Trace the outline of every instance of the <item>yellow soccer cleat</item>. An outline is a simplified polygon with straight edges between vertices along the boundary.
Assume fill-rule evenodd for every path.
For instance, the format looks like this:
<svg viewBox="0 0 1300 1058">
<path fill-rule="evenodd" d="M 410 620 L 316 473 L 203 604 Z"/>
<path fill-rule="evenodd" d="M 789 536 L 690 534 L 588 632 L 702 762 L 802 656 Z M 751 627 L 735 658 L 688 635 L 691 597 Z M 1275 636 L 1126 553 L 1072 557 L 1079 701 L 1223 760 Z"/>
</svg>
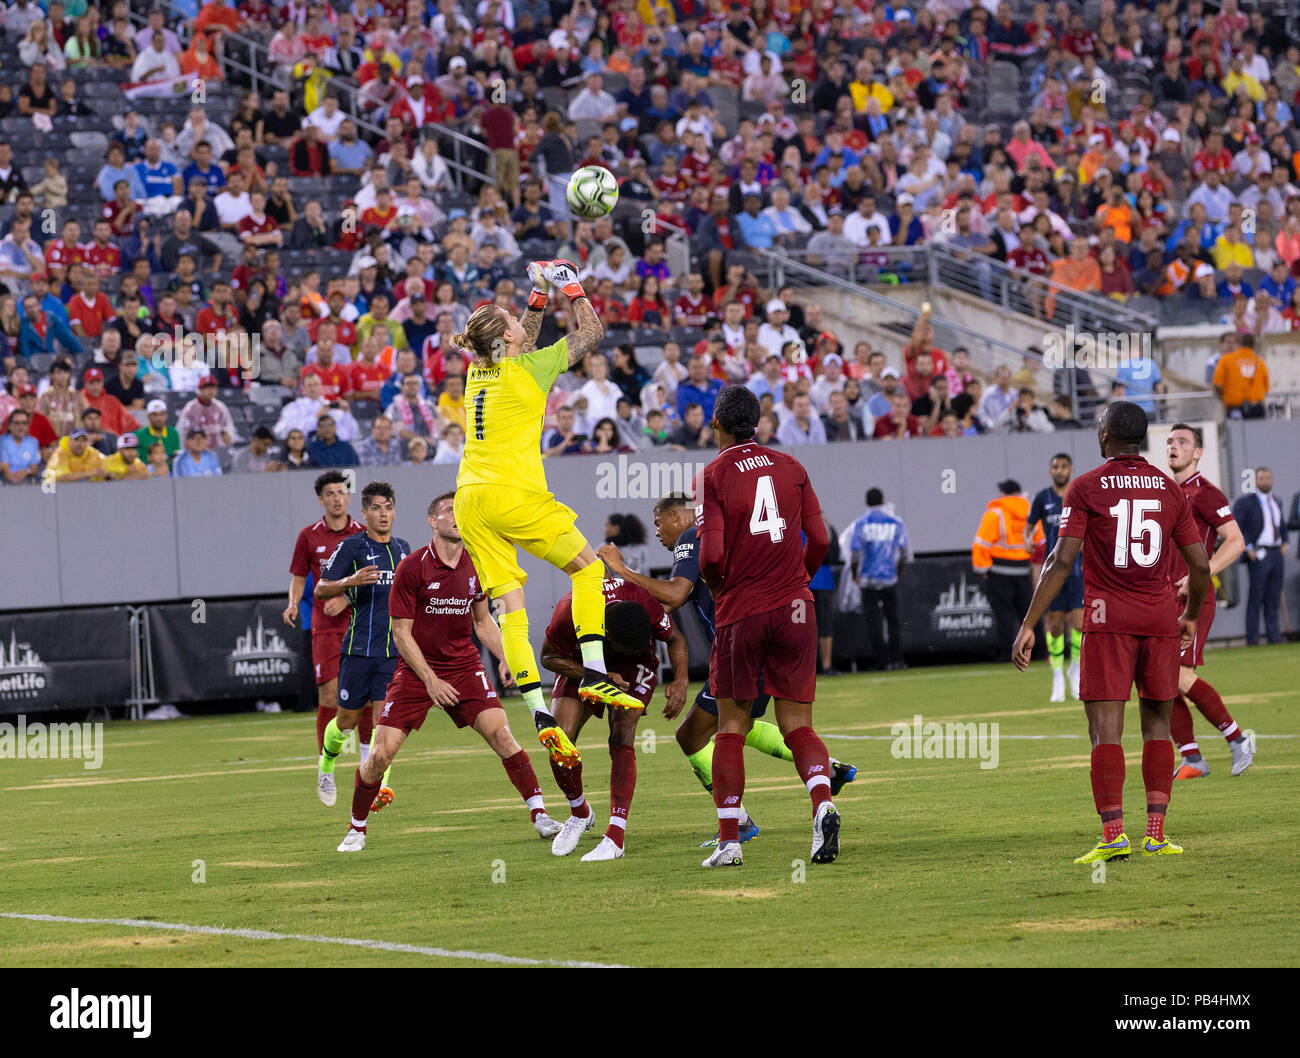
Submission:
<svg viewBox="0 0 1300 1058">
<path fill-rule="evenodd" d="M 1121 832 L 1116 838 L 1108 842 L 1103 839 L 1089 852 L 1077 858 L 1073 862 L 1077 864 L 1083 864 L 1101 861 L 1122 860 L 1127 859 L 1132 850 L 1129 840 L 1125 833 Z"/>
<path fill-rule="evenodd" d="M 539 741 L 548 751 L 552 760 L 561 767 L 572 768 L 581 763 L 580 753 L 567 735 L 550 714 L 539 709 L 534 715 Z"/>
<path fill-rule="evenodd" d="M 1142 844 L 1143 856 L 1182 855 L 1185 850 L 1166 839 L 1158 841 L 1147 835 Z"/>
<path fill-rule="evenodd" d="M 610 707 L 644 712 L 645 704 L 623 690 L 603 676 L 593 675 L 584 679 L 579 688 L 579 698 L 584 701 L 606 705 Z"/>
</svg>

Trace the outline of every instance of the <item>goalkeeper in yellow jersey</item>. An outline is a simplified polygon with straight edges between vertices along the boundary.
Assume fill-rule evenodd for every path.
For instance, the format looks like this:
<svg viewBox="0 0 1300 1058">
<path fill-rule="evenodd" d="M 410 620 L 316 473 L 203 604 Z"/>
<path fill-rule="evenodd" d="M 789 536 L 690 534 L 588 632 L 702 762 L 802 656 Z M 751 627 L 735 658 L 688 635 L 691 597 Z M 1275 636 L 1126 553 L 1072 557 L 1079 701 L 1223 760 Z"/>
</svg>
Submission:
<svg viewBox="0 0 1300 1058">
<path fill-rule="evenodd" d="M 454 513 L 462 537 L 490 599 L 500 600 L 500 624 L 504 656 L 536 724 L 541 742 L 558 764 L 571 767 L 581 761 L 575 746 L 546 710 L 537 661 L 529 640 L 523 586 L 527 578 L 517 561 L 516 547 L 561 569 L 571 577 L 573 620 L 585 669 L 578 693 L 583 701 L 642 711 L 643 704 L 610 679 L 604 663 L 604 567 L 575 525 L 576 514 L 549 493 L 541 459 L 540 438 L 548 393 L 558 376 L 597 348 L 605 330 L 578 280 L 576 266 L 565 260 L 532 262 L 528 270 L 533 286 L 522 321 L 497 305 L 485 305 L 471 313 L 463 333 L 452 336 L 452 343 L 466 351 L 468 362 L 465 396 L 468 430 L 457 482 Z M 578 326 L 576 332 L 543 350 L 534 348 L 553 285 L 569 298 Z"/>
</svg>

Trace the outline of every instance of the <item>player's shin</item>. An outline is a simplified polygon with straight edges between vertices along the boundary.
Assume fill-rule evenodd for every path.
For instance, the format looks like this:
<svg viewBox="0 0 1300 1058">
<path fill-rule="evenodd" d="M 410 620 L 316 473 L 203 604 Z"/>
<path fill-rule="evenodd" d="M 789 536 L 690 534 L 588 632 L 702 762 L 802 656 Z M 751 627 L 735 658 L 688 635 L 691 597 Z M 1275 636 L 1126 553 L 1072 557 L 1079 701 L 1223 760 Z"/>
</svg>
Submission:
<svg viewBox="0 0 1300 1058">
<path fill-rule="evenodd" d="M 367 818 L 374 800 L 380 789 L 380 781 L 366 782 L 363 776 L 364 768 L 358 768 L 355 774 L 354 785 L 354 792 L 351 811 L 351 824 L 354 829 L 365 830 Z"/>
<path fill-rule="evenodd" d="M 339 728 L 336 716 L 330 720 L 324 732 L 322 752 L 318 769 L 324 774 L 330 774 L 334 771 L 337 758 L 341 752 L 347 737 L 345 732 Z"/>
<path fill-rule="evenodd" d="M 743 753 L 744 736 L 738 733 L 720 733 L 715 738 L 715 747 L 713 761 L 713 796 L 719 819 L 719 845 L 739 841 L 739 829 L 744 813 L 741 805 L 745 782 Z"/>
<path fill-rule="evenodd" d="M 627 745 L 610 746 L 611 761 L 610 800 L 610 822 L 604 836 L 620 848 L 624 847 L 624 836 L 636 782 L 637 768 L 634 747 Z"/>
<path fill-rule="evenodd" d="M 1065 634 L 1054 634 L 1049 632 L 1045 635 L 1049 659 L 1050 667 L 1053 672 L 1063 672 L 1065 667 Z"/>
<path fill-rule="evenodd" d="M 532 715 L 545 708 L 545 701 L 541 688 L 539 670 L 533 650 L 529 641 L 529 624 L 526 610 L 522 608 L 504 613 L 500 617 L 502 648 L 506 663 L 514 675 L 525 704 Z"/>
<path fill-rule="evenodd" d="M 375 729 L 375 706 L 371 704 L 364 707 L 359 715 L 357 729 L 360 758 L 362 763 L 366 761 L 371 750 Z"/>
<path fill-rule="evenodd" d="M 814 815 L 822 803 L 831 799 L 829 778 L 831 770 L 828 753 L 823 742 L 812 727 L 806 726 L 794 730 L 785 736 L 785 741 L 792 753 L 796 770 L 808 789 L 811 798 Z"/>
<path fill-rule="evenodd" d="M 794 755 L 781 735 L 777 725 L 755 720 L 745 740 L 745 745 L 773 757 L 787 761 L 794 761 Z"/>
<path fill-rule="evenodd" d="M 545 812 L 544 799 L 533 767 L 525 751 L 521 749 L 510 757 L 502 759 L 502 763 L 508 777 L 530 810 L 530 820 L 536 820 L 537 816 Z"/>
<path fill-rule="evenodd" d="M 1193 720 L 1189 709 L 1181 693 L 1174 699 L 1171 710 L 1170 725 L 1173 742 L 1182 756 L 1194 762 L 1200 759 L 1201 754 L 1195 738 Z"/>
<path fill-rule="evenodd" d="M 713 741 L 708 741 L 704 747 L 694 753 L 688 754 L 687 759 L 696 777 L 707 792 L 713 793 L 713 777 L 712 768 L 714 752 Z"/>
<path fill-rule="evenodd" d="M 1227 709 L 1215 688 L 1203 679 L 1198 678 L 1187 691 L 1187 697 L 1194 703 L 1205 718 L 1219 730 L 1227 741 L 1231 742 L 1241 737 L 1240 729 Z"/>
<path fill-rule="evenodd" d="M 1124 831 L 1122 806 L 1122 795 L 1125 773 L 1125 762 L 1122 747 L 1117 743 L 1102 743 L 1094 747 L 1091 754 L 1090 776 L 1095 806 L 1103 824 L 1103 839 L 1108 842 L 1116 838 Z M 1172 754 L 1172 743 L 1165 743 L 1169 746 Z"/>
<path fill-rule="evenodd" d="M 566 768 L 551 760 L 551 766 L 557 785 L 565 797 L 570 809 L 570 814 L 579 818 L 586 818 L 592 811 L 587 803 L 583 792 L 582 767 L 580 763 L 571 768 Z"/>
<path fill-rule="evenodd" d="M 1142 762 L 1142 773 L 1145 788 L 1148 820 L 1146 836 L 1158 841 L 1164 841 L 1164 825 L 1172 787 L 1174 758 L 1172 743 L 1165 738 L 1146 740 L 1143 745 Z"/>
<path fill-rule="evenodd" d="M 337 706 L 318 705 L 316 720 L 316 725 L 318 740 L 318 755 L 323 749 L 324 734 L 329 724 L 337 715 Z"/>
<path fill-rule="evenodd" d="M 605 613 L 606 602 L 603 591 L 604 567 L 598 560 L 571 574 L 573 623 L 582 655 L 584 668 L 595 672 L 606 673 L 604 653 Z"/>
</svg>

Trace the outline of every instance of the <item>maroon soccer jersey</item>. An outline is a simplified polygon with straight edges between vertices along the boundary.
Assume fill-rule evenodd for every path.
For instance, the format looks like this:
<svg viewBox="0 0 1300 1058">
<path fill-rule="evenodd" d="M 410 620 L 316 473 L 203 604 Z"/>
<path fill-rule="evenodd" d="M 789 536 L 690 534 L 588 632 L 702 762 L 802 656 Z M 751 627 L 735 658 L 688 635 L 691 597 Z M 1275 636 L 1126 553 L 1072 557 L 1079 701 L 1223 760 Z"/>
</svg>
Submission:
<svg viewBox="0 0 1300 1058">
<path fill-rule="evenodd" d="M 389 597 L 389 614 L 392 619 L 413 619 L 412 634 L 423 656 L 439 678 L 468 666 L 481 667 L 479 653 L 472 639 L 471 603 L 486 597 L 469 553 L 466 548 L 454 568 L 447 566 L 430 544 L 406 557 L 399 563 Z M 399 659 L 393 679 L 416 678 L 404 659 Z"/>
<path fill-rule="evenodd" d="M 767 612 L 799 598 L 812 602 L 800 529 L 815 519 L 820 529 L 821 509 L 804 467 L 793 457 L 746 440 L 724 450 L 701 473 L 695 487 L 695 512 L 702 557 L 707 554 L 706 533 L 723 534 L 722 589 L 715 594 L 716 626 L 726 626 L 747 616 Z"/>
<path fill-rule="evenodd" d="M 1180 486 L 1137 454 L 1112 457 L 1098 467 L 1074 479 L 1067 491 L 1059 523 L 1059 536 L 1083 538 L 1083 567 L 1087 628 L 1094 631 L 1141 636 L 1177 636 L 1177 615 L 1169 603 L 1172 563 L 1179 547 L 1195 543 L 1199 540 L 1190 505 Z"/>
<path fill-rule="evenodd" d="M 1224 494 L 1198 472 L 1180 485 L 1190 504 L 1199 539 L 1204 546 L 1208 556 L 1213 554 L 1219 528 L 1234 519 L 1230 503 Z M 1170 576 L 1175 582 L 1188 573 L 1187 564 L 1180 553 L 1174 553 Z M 1205 606 L 1215 606 L 1215 594 L 1212 589 L 1206 592 Z"/>
<path fill-rule="evenodd" d="M 331 556 L 343 540 L 366 528 L 354 519 L 349 518 L 346 527 L 337 531 L 331 530 L 323 519 L 300 531 L 296 543 L 290 568 L 291 575 L 305 577 L 311 575 L 315 584 L 321 580 L 321 567 Z M 349 624 L 349 611 L 346 607 L 341 613 L 332 617 L 326 615 L 323 608 L 326 600 L 314 599 L 312 605 L 312 633 L 342 633 Z"/>
<path fill-rule="evenodd" d="M 673 622 L 657 600 L 640 587 L 620 578 L 607 578 L 602 582 L 606 604 L 618 601 L 630 601 L 639 604 L 649 614 L 652 625 L 652 638 L 666 643 L 675 635 Z M 546 632 L 546 637 L 557 650 L 574 661 L 581 662 L 581 651 L 575 632 L 572 613 L 572 592 L 568 592 L 558 603 Z M 606 646 L 606 662 L 616 670 L 639 664 L 654 672 L 658 670 L 658 659 L 652 643 L 645 650 L 630 656 L 616 654 Z"/>
</svg>

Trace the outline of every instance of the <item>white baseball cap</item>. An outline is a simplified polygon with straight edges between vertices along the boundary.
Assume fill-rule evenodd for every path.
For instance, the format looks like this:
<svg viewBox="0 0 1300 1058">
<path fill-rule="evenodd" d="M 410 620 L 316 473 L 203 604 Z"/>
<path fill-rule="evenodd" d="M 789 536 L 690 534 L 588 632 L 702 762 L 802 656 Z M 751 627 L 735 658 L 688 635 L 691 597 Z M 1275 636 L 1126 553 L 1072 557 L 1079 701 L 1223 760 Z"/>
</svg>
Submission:
<svg viewBox="0 0 1300 1058">
<path fill-rule="evenodd" d="M 146 407 L 146 414 L 152 414 L 158 412 L 166 413 L 169 410 L 167 404 L 162 399 L 154 399 L 149 401 Z"/>
<path fill-rule="evenodd" d="M 788 311 L 785 303 L 779 299 L 772 299 L 767 303 L 765 311 L 768 313 Z"/>
</svg>

